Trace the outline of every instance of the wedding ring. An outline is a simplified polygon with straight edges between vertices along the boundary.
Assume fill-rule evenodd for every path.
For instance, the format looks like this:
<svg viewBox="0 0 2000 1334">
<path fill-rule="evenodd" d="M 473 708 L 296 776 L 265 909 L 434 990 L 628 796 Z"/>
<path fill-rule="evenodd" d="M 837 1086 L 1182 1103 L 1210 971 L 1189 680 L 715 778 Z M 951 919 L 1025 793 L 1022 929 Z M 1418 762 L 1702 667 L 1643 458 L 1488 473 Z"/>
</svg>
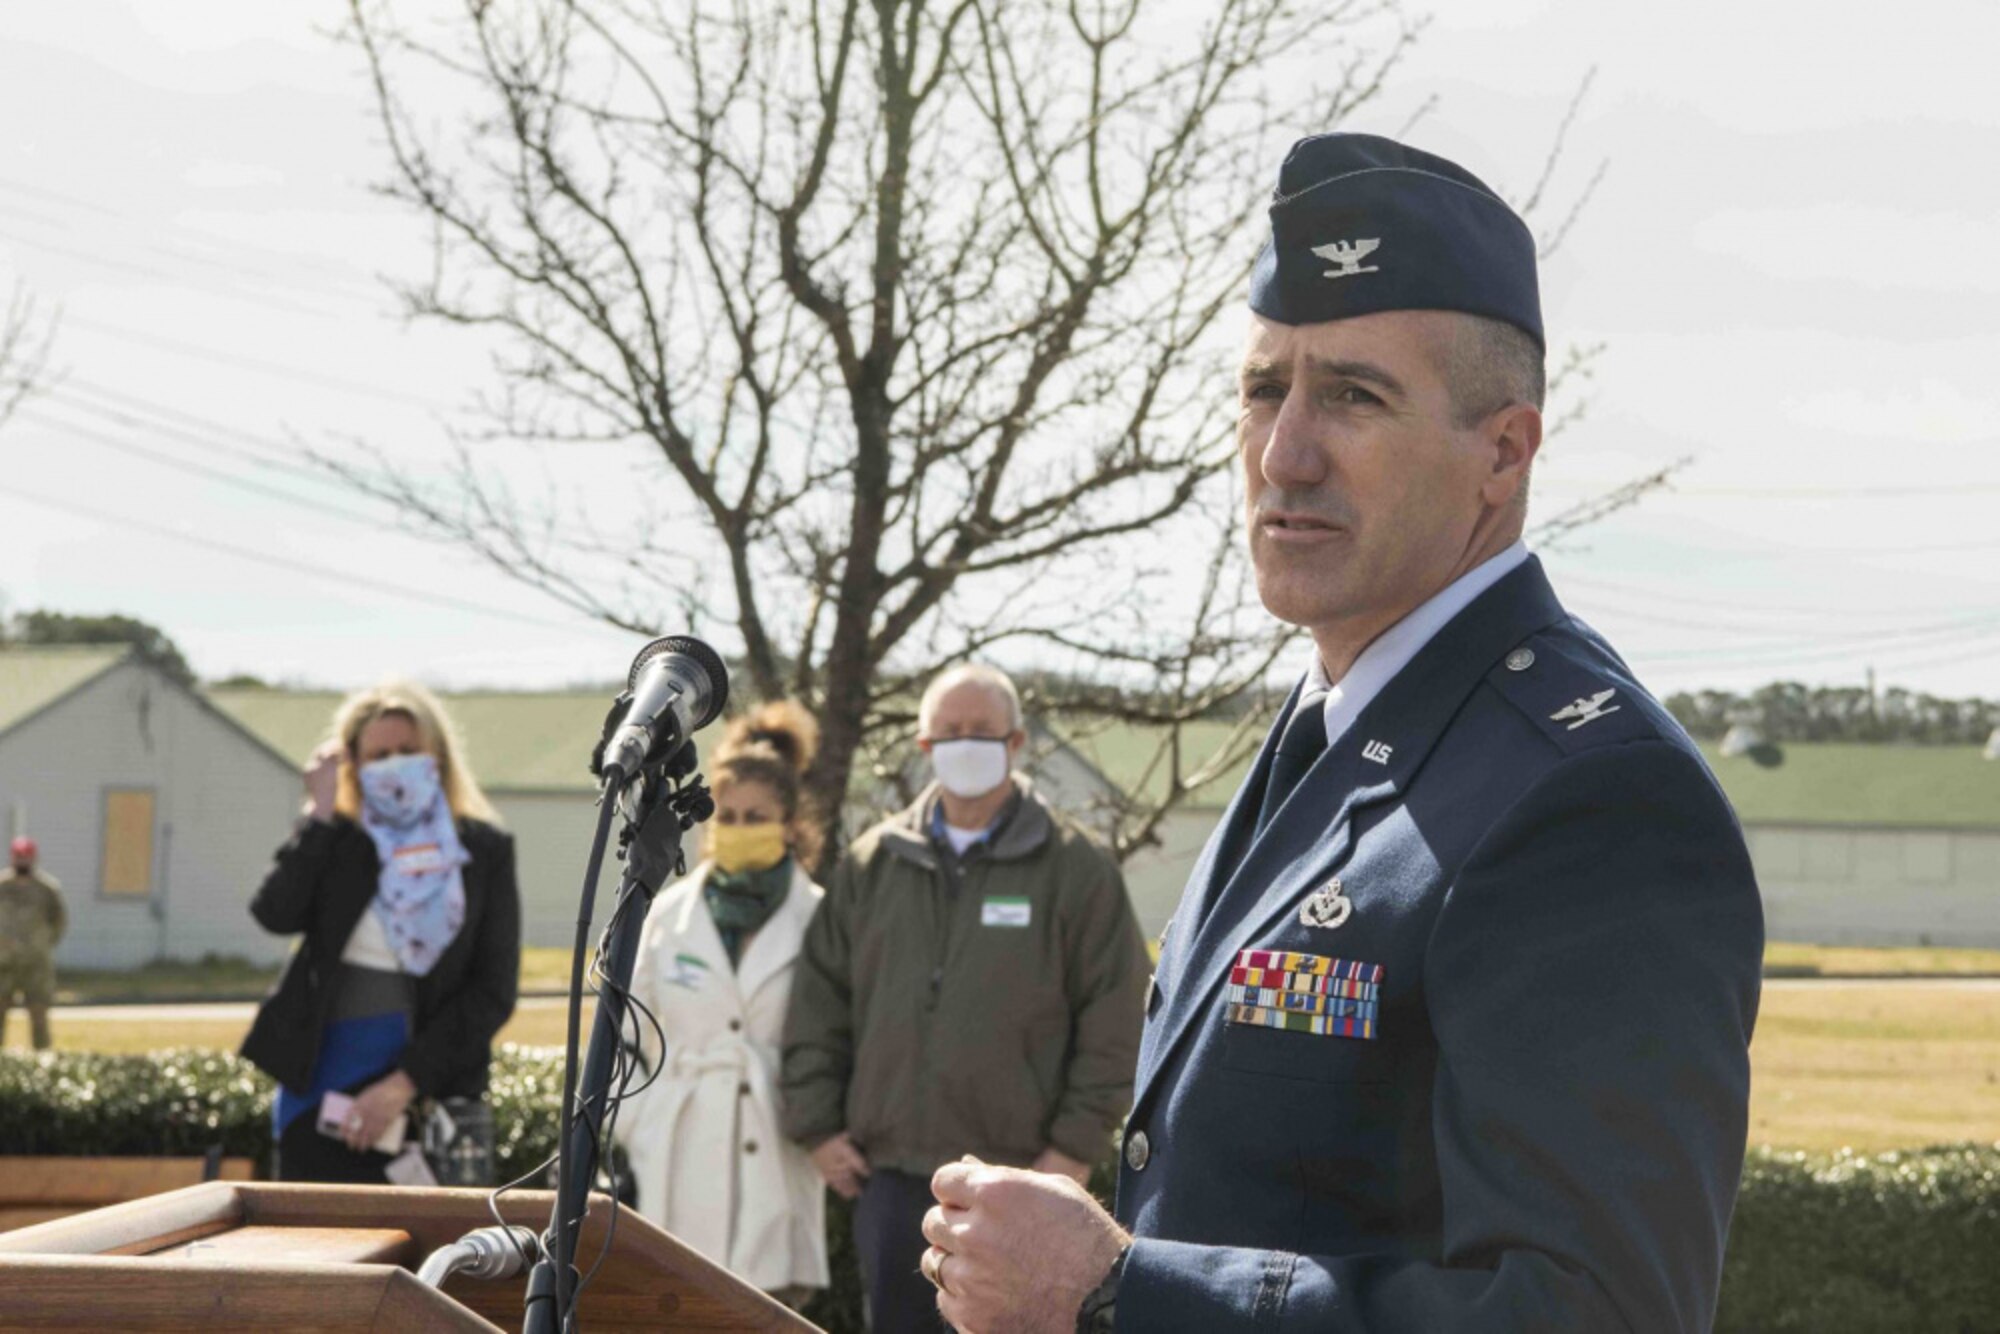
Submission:
<svg viewBox="0 0 2000 1334">
<path fill-rule="evenodd" d="M 943 1277 L 943 1266 L 951 1253 L 936 1247 L 931 1247 L 925 1253 L 920 1264 L 920 1268 L 925 1278 L 942 1293 L 949 1294 L 949 1289 L 945 1285 Z"/>
</svg>

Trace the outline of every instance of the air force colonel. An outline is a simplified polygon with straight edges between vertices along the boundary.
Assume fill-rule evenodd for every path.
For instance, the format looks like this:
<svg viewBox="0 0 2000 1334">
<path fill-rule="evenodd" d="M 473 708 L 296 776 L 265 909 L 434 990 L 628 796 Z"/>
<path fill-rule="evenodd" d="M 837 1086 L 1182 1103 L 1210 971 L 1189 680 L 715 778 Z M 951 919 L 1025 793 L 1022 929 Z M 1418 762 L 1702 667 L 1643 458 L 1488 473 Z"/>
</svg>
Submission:
<svg viewBox="0 0 2000 1334">
<path fill-rule="evenodd" d="M 1167 933 L 1148 1010 L 1113 1219 L 1071 1181 L 967 1162 L 937 1172 L 925 1263 L 946 1319 L 971 1334 L 1085 1329 L 1151 1334 L 1268 1330 L 1340 1334 L 1707 1330 L 1713 1322 L 1724 1243 L 1742 1163 L 1762 939 L 1761 905 L 1738 822 L 1695 747 L 1604 640 L 1565 611 L 1522 540 L 1530 469 L 1541 441 L 1544 355 L 1533 238 L 1519 217 L 1478 179 L 1453 163 L 1381 138 L 1336 133 L 1300 141 L 1281 167 L 1239 375 L 1239 439 L 1258 592 L 1271 614 L 1308 630 L 1318 652 L 1197 864 Z"/>
</svg>

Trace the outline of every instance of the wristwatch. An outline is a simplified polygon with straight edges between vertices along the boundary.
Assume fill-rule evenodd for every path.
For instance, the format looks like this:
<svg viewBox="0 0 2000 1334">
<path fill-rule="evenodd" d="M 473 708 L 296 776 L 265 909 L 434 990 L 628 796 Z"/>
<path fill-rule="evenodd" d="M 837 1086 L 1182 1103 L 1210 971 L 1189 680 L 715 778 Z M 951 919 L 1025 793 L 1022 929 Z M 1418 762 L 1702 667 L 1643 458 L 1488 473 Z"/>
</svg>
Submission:
<svg viewBox="0 0 2000 1334">
<path fill-rule="evenodd" d="M 1131 1248 L 1129 1242 L 1119 1253 L 1103 1280 L 1083 1301 L 1079 1309 L 1076 1334 L 1113 1334 L 1115 1318 L 1115 1303 L 1124 1267 Z"/>
</svg>

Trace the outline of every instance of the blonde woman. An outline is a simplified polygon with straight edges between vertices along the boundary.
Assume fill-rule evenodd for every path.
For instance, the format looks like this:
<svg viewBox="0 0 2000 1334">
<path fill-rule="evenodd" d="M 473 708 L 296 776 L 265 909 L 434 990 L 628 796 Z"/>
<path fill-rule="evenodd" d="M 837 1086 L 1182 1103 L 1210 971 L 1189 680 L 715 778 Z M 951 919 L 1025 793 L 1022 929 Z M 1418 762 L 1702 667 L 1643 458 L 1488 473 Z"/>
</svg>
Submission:
<svg viewBox="0 0 2000 1334">
<path fill-rule="evenodd" d="M 486 1091 L 491 1040 L 513 1012 L 518 984 L 521 914 L 513 845 L 466 765 L 443 709 L 433 694 L 412 682 L 392 681 L 344 700 L 333 719 L 332 734 L 305 767 L 306 810 L 251 903 L 251 913 L 267 931 L 304 935 L 276 987 L 261 1006 L 241 1052 L 281 1085 L 273 1115 L 280 1179 L 381 1184 L 393 1155 L 387 1149 L 417 1096 L 478 1098 Z"/>
<path fill-rule="evenodd" d="M 818 726 L 803 708 L 790 702 L 766 706 L 732 724 L 709 769 L 717 810 L 707 832 L 706 856 L 688 877 L 662 891 L 649 910 L 631 986 L 636 999 L 656 1017 L 666 1043 L 662 1052 L 646 1024 L 646 1058 L 659 1077 L 621 1116 L 616 1129 L 632 1167 L 640 1213 L 742 1278 L 794 1306 L 828 1281 L 823 1186 L 807 1155 L 780 1134 L 777 1102 L 781 1039 L 795 961 L 821 891 L 801 867 L 818 853 L 818 832 L 802 805 L 800 781 L 817 745 Z"/>
</svg>

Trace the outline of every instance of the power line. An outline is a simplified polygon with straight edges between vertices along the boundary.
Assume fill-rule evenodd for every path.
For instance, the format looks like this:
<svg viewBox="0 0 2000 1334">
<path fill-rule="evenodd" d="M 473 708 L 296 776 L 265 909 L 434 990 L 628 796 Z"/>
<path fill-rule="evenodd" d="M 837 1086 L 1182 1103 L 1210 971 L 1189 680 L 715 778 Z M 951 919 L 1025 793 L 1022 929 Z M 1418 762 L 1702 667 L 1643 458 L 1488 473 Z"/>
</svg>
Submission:
<svg viewBox="0 0 2000 1334">
<path fill-rule="evenodd" d="M 557 621 L 490 605 L 459 599 L 326 568 L 181 531 L 135 518 L 129 518 L 9 486 L 0 486 L 0 495 L 126 529 L 188 544 L 347 588 L 363 588 L 380 594 L 466 613 L 506 619 L 520 623 L 574 632 L 581 627 L 574 621 Z M 600 628 L 595 621 L 584 622 L 592 628 Z"/>
<path fill-rule="evenodd" d="M 1834 630 L 1815 633 L 1798 626 L 1752 625 L 1713 620 L 1699 620 L 1669 617 L 1628 607 L 1603 610 L 1603 618 L 1700 631 L 1760 634 L 1769 635 L 1779 631 L 1794 638 L 1776 638 L 1768 641 L 1774 645 L 1802 642 L 1796 636 L 1807 635 L 1810 643 L 1868 640 L 1885 636 L 1902 637 L 1949 633 L 1977 629 L 2000 622 L 2000 615 L 1982 615 L 1923 625 Z"/>
<path fill-rule="evenodd" d="M 1662 493 L 1667 496 L 1767 500 L 1869 500 L 1895 498 L 1935 497 L 2000 493 L 2000 483 L 1960 483 L 1896 487 L 1832 488 L 1767 488 L 1688 486 L 1670 485 Z"/>
<path fill-rule="evenodd" d="M 1723 647 L 1704 650 L 1674 650 L 1634 655 L 1656 662 L 1706 662 L 1729 667 L 1776 666 L 1827 661 L 1862 655 L 1873 657 L 1901 654 L 1954 644 L 1967 644 L 1982 641 L 2000 633 L 2000 623 L 1978 630 L 1961 630 L 1949 635 L 1929 634 L 1910 638 L 1928 640 L 1945 639 L 1945 645 L 1930 642 L 1894 644 L 1860 640 L 1829 647 L 1816 642 L 1807 642 L 1791 647 L 1775 645 L 1744 646 L 1734 649 Z"/>
<path fill-rule="evenodd" d="M 37 422 L 43 426 L 158 465 L 235 488 L 248 493 L 294 505 L 328 517 L 371 527 L 402 531 L 380 517 L 328 504 L 227 472 L 107 435 L 92 428 L 49 417 L 41 409 L 22 413 L 23 419 Z"/>
<path fill-rule="evenodd" d="M 1980 658 L 1992 658 L 2000 664 L 2000 646 L 1986 645 L 1970 652 L 1950 654 L 1946 656 L 1894 664 L 1892 670 L 1904 672 L 1951 665 Z"/>
<path fill-rule="evenodd" d="M 215 454 L 325 485 L 332 481 L 326 473 L 300 461 L 296 449 L 208 422 L 202 430 L 194 430 L 160 419 L 154 411 L 124 408 L 78 396 L 72 391 L 79 386 L 67 380 L 47 391 L 46 397 L 62 406 L 130 429 L 161 434 Z M 229 444 L 213 437 L 224 432 L 255 442 L 260 448 Z M 268 455 L 266 449 L 282 450 L 288 457 Z"/>
<path fill-rule="evenodd" d="M 0 240 L 59 255 L 84 263 L 165 283 L 185 283 L 193 286 L 196 280 L 148 265 L 113 258 L 26 237 L 10 232 L 0 231 Z M 226 299 L 245 302 L 288 313 L 301 314 L 320 319 L 341 319 L 335 314 L 234 284 L 225 283 L 204 288 L 207 293 Z M 203 283 L 214 283 L 214 279 L 201 279 Z"/>
<path fill-rule="evenodd" d="M 324 374 L 297 367 L 158 336 L 101 321 L 65 316 L 64 325 L 88 329 L 109 336 L 153 347 L 176 355 L 292 379 L 345 392 L 356 393 L 437 413 L 449 413 L 451 409 L 435 402 L 378 385 Z"/>
<path fill-rule="evenodd" d="M 1641 599 L 1646 603 L 1658 602 L 1696 607 L 1707 611 L 1740 612 L 1760 616 L 1811 617 L 1828 618 L 1841 623 L 1851 623 L 1862 610 L 1854 607 L 1818 607 L 1783 604 L 1742 603 L 1732 599 L 1671 592 L 1649 587 L 1602 579 L 1565 570 L 1551 571 L 1555 582 L 1561 586 L 1575 585 L 1595 593 Z M 1920 610 L 1889 613 L 1898 616 L 1929 613 Z M 1713 620 L 1698 623 L 1704 627 L 1713 627 Z"/>
<path fill-rule="evenodd" d="M 252 242 L 221 238 L 174 220 L 168 220 L 164 224 L 188 239 L 218 250 L 223 262 L 239 261 L 243 251 L 253 251 L 281 263 L 318 271 L 355 292 L 377 292 L 368 275 L 354 267 L 325 255 L 288 251 Z M 23 195 L 72 209 L 96 214 L 149 233 L 158 229 L 161 221 L 152 217 L 141 218 L 130 211 L 113 208 L 95 201 L 6 178 L 0 178 L 0 191 Z"/>
<path fill-rule="evenodd" d="M 123 390 L 116 389 L 85 379 L 69 377 L 51 387 L 50 392 L 60 394 L 80 393 L 157 418 L 170 419 L 211 433 L 231 435 L 250 443 L 271 446 L 289 454 L 292 446 L 235 426 Z"/>
<path fill-rule="evenodd" d="M 162 434 L 202 449 L 344 492 L 359 490 L 372 499 L 395 502 L 303 459 L 300 445 L 264 436 L 135 396 L 79 381 L 67 380 L 48 392 L 66 407 L 90 413 L 134 430 Z M 240 448 L 213 439 L 218 433 L 248 442 L 253 448 Z M 74 397 L 77 389 L 106 402 L 96 403 Z M 176 425 L 175 420 L 195 423 L 199 431 Z M 445 541 L 444 537 L 415 533 L 426 540 Z M 135 408 L 115 406 L 119 403 L 140 405 Z"/>
</svg>

